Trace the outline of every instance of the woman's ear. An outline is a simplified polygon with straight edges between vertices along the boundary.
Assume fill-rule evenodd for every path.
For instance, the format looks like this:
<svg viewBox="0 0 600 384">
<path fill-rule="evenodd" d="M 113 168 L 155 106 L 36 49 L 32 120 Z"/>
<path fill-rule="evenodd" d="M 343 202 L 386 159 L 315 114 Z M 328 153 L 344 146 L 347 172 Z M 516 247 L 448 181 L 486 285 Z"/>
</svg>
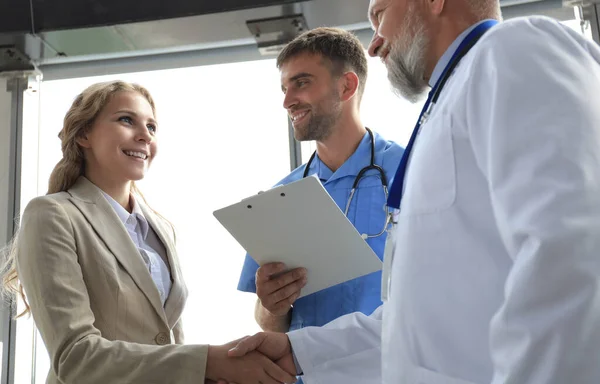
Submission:
<svg viewBox="0 0 600 384">
<path fill-rule="evenodd" d="M 90 148 L 91 146 L 91 145 L 87 136 L 87 134 L 84 134 L 76 139 L 77 144 L 83 148 Z"/>
</svg>

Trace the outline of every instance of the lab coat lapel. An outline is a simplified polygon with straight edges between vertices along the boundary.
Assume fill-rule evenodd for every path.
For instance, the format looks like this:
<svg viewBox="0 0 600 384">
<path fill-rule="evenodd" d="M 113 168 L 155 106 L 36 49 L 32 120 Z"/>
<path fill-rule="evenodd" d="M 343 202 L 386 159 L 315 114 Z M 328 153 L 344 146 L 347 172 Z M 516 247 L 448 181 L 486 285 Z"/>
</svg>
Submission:
<svg viewBox="0 0 600 384">
<path fill-rule="evenodd" d="M 141 256 L 123 224 L 112 207 L 102 194 L 100 189 L 84 177 L 80 177 L 75 184 L 69 191 L 72 203 L 79 209 L 99 236 L 124 268 L 130 275 L 138 287 L 148 299 L 158 314 L 166 323 L 167 321 L 159 293 Z"/>
</svg>

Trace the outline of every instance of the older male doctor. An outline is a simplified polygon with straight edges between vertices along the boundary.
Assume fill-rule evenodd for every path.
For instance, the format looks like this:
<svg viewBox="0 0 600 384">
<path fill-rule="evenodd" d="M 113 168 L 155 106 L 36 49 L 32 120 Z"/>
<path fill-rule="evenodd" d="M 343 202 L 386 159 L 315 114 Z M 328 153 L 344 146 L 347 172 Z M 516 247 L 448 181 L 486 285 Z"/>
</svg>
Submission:
<svg viewBox="0 0 600 384">
<path fill-rule="evenodd" d="M 405 98 L 416 100 L 432 86 L 426 106 L 395 177 L 389 204 L 400 208 L 384 268 L 385 303 L 371 318 L 352 313 L 321 328 L 309 328 L 286 334 L 258 334 L 243 341 L 230 355 L 239 355 L 252 348 L 262 351 L 290 369 L 294 356 L 307 384 L 318 383 L 484 384 L 600 384 L 600 47 L 551 19 L 532 17 L 495 23 L 500 18 L 498 0 L 370 0 L 370 18 L 376 33 L 368 51 L 385 61 L 392 84 Z"/>
</svg>

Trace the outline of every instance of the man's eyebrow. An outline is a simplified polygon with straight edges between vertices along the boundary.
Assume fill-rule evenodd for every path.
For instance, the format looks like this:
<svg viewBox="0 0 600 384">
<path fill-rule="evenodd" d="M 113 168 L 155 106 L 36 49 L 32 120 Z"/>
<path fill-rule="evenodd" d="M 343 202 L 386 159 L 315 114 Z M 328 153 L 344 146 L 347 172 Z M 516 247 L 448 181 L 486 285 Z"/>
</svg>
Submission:
<svg viewBox="0 0 600 384">
<path fill-rule="evenodd" d="M 293 76 L 286 81 L 289 82 L 293 82 L 301 78 L 310 78 L 314 77 L 314 75 L 307 72 L 302 72 Z M 282 83 L 281 88 L 283 92 L 285 92 L 286 88 Z"/>
<path fill-rule="evenodd" d="M 313 77 L 315 76 L 311 74 L 306 72 L 302 72 L 302 73 L 297 74 L 289 79 L 290 81 L 294 81 L 300 79 L 300 78 L 309 77 Z"/>
</svg>

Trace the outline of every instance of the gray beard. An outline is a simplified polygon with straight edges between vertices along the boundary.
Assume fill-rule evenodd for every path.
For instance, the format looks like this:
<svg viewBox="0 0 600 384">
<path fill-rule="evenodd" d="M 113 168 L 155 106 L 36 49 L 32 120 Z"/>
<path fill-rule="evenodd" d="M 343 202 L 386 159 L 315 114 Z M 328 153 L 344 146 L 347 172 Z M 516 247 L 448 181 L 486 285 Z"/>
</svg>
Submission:
<svg viewBox="0 0 600 384">
<path fill-rule="evenodd" d="M 412 22 L 408 20 L 412 13 L 410 11 L 406 18 L 401 36 L 391 47 L 386 63 L 388 74 L 388 78 L 392 86 L 395 93 L 413 103 L 421 100 L 427 91 L 428 85 L 424 79 L 425 67 L 425 52 L 429 42 L 422 25 L 416 29 L 414 35 L 411 40 L 409 33 Z"/>
</svg>

